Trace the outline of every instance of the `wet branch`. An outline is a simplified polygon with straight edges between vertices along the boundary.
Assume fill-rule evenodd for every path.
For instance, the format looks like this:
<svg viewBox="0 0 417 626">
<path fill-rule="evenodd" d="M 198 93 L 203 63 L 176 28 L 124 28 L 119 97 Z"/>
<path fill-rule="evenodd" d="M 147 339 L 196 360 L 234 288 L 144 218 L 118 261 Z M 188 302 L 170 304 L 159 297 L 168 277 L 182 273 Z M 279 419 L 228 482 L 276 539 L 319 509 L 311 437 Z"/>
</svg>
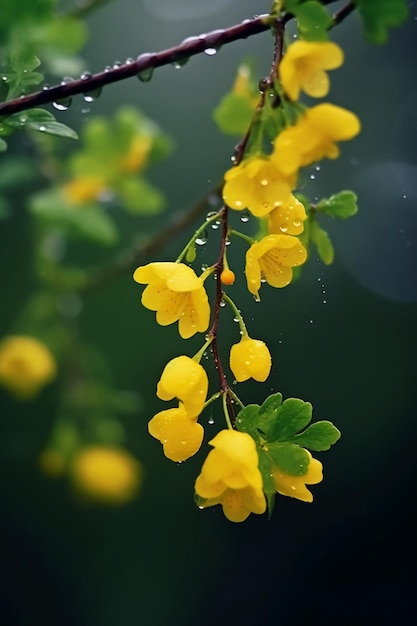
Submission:
<svg viewBox="0 0 417 626">
<path fill-rule="evenodd" d="M 0 115 L 9 115 L 39 106 L 66 99 L 71 96 L 93 92 L 109 84 L 126 79 L 165 65 L 184 62 L 190 57 L 211 49 L 218 49 L 224 45 L 268 30 L 274 21 L 269 14 L 265 14 L 252 19 L 245 20 L 240 24 L 224 29 L 216 30 L 194 37 L 189 37 L 177 46 L 157 52 L 141 54 L 135 61 L 125 63 L 93 75 L 87 78 L 80 78 L 67 83 L 54 86 L 0 104 Z"/>
</svg>

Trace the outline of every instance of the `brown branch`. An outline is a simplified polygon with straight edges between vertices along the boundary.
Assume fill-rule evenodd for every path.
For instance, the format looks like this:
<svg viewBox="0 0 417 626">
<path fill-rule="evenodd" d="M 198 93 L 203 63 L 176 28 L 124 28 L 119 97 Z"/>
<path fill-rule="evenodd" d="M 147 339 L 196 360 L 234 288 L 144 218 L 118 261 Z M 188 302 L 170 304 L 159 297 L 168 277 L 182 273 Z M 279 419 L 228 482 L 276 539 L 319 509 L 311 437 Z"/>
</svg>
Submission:
<svg viewBox="0 0 417 626">
<path fill-rule="evenodd" d="M 85 78 L 80 78 L 67 83 L 45 88 L 41 91 L 17 98 L 0 104 L 0 115 L 9 115 L 39 106 L 65 99 L 78 94 L 84 94 L 95 91 L 105 86 L 165 65 L 183 61 L 206 50 L 219 48 L 224 45 L 268 30 L 273 22 L 273 18 L 266 14 L 250 20 L 245 20 L 240 24 L 225 29 L 211 31 L 210 33 L 188 38 L 177 46 L 159 52 L 142 54 L 133 62 L 128 62 Z"/>
</svg>

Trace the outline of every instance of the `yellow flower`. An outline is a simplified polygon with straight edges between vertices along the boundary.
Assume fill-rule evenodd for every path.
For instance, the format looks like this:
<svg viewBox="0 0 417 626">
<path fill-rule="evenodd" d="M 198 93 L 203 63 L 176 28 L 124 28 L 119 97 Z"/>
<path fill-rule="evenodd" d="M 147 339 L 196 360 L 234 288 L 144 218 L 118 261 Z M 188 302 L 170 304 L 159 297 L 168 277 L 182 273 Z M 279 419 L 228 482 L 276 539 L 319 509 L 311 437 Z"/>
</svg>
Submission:
<svg viewBox="0 0 417 626">
<path fill-rule="evenodd" d="M 0 345 L 0 384 L 7 388 L 18 397 L 25 399 L 29 399 L 35 396 L 43 386 L 50 382 L 56 376 L 56 363 L 52 354 L 46 346 L 34 337 L 16 335 L 12 335 L 5 338 Z"/>
<path fill-rule="evenodd" d="M 271 356 L 268 348 L 264 342 L 260 340 L 250 338 L 249 336 L 243 336 L 240 342 L 232 346 L 230 353 L 230 367 L 236 380 L 242 382 L 252 378 L 260 382 L 264 382 L 269 375 L 271 367 Z"/>
<path fill-rule="evenodd" d="M 145 136 L 135 136 L 128 152 L 121 160 L 120 165 L 120 170 L 126 173 L 135 172 L 143 168 L 146 162 L 152 143 L 152 138 Z"/>
<path fill-rule="evenodd" d="M 275 234 L 298 235 L 302 233 L 304 229 L 304 225 L 303 223 L 307 218 L 306 212 L 303 204 L 296 198 L 292 195 L 289 201 L 272 210 L 268 215 L 268 230 L 270 234 Z"/>
<path fill-rule="evenodd" d="M 106 189 L 106 186 L 104 178 L 97 176 L 90 176 L 86 175 L 75 178 L 64 186 L 63 189 L 64 194 L 69 201 L 74 204 L 84 204 L 96 200 L 99 195 Z"/>
<path fill-rule="evenodd" d="M 262 486 L 262 477 L 258 467 L 259 460 L 254 440 L 248 434 L 233 430 L 222 430 L 209 442 L 214 448 L 208 455 L 203 465 L 195 484 L 195 489 L 197 496 L 202 499 L 200 506 L 204 508 L 221 504 L 225 515 L 230 521 L 237 522 L 244 521 L 251 512 L 261 515 L 266 509 L 266 502 Z"/>
<path fill-rule="evenodd" d="M 318 460 L 314 459 L 308 450 L 306 451 L 310 458 L 310 461 L 307 473 L 301 476 L 293 476 L 283 473 L 280 469 L 275 469 L 273 472 L 274 482 L 278 493 L 301 500 L 305 502 L 313 502 L 313 495 L 306 487 L 307 484 L 317 484 L 323 480 L 322 465 Z"/>
<path fill-rule="evenodd" d="M 225 174 L 225 183 L 222 193 L 224 202 L 232 209 L 241 210 L 247 207 L 254 216 L 260 217 L 264 216 L 280 204 L 289 200 L 294 182 L 294 177 L 286 177 L 279 169 L 276 163 L 266 156 L 259 155 L 248 158 L 237 166 L 231 168 Z"/>
<path fill-rule="evenodd" d="M 258 299 L 262 276 L 270 286 L 281 288 L 288 285 L 292 279 L 292 267 L 300 265 L 306 261 L 307 254 L 305 249 L 296 237 L 285 235 L 272 234 L 253 244 L 246 253 L 246 266 L 245 270 L 248 290 Z"/>
<path fill-rule="evenodd" d="M 173 408 L 159 412 L 151 419 L 148 425 L 148 430 L 150 434 L 161 442 L 166 457 L 175 462 L 182 462 L 194 455 L 200 449 L 203 439 L 204 433 L 204 429 L 195 419 L 190 417 L 182 405 L 177 408 Z"/>
<path fill-rule="evenodd" d="M 296 174 L 299 168 L 307 165 L 326 157 L 334 160 L 341 153 L 335 142 L 349 140 L 358 134 L 360 130 L 360 122 L 356 115 L 345 109 L 328 103 L 324 103 L 307 110 L 305 114 L 299 118 L 296 124 L 286 128 L 279 134 L 274 143 L 274 151 L 271 157 L 277 164 L 278 168 L 287 175 Z"/>
<path fill-rule="evenodd" d="M 142 483 L 142 466 L 131 454 L 122 449 L 97 445 L 85 448 L 78 453 L 71 464 L 71 478 L 76 489 L 83 495 L 91 499 L 113 504 L 123 504 L 133 499 L 136 495 Z"/>
<path fill-rule="evenodd" d="M 208 387 L 208 377 L 203 367 L 191 358 L 183 355 L 172 359 L 165 367 L 157 386 L 157 396 L 164 401 L 172 400 L 175 396 L 181 402 L 185 410 L 190 418 L 198 417 L 202 410 L 207 397 Z"/>
<path fill-rule="evenodd" d="M 137 268 L 133 277 L 136 282 L 143 284 L 148 284 L 142 295 L 142 304 L 147 308 L 157 312 L 156 319 L 159 324 L 164 326 L 179 321 L 179 333 L 182 338 L 189 338 L 197 332 L 203 332 L 208 329 L 210 311 L 207 294 L 204 288 L 202 279 L 198 277 L 191 268 L 182 263 L 164 262 L 156 262 Z"/>
<path fill-rule="evenodd" d="M 327 95 L 329 91 L 329 80 L 325 70 L 335 69 L 341 66 L 344 60 L 343 50 L 336 44 L 331 42 L 316 42 L 299 40 L 289 46 L 279 66 L 280 79 L 285 92 L 291 100 L 298 100 L 301 89 L 309 96 L 320 98 Z"/>
</svg>

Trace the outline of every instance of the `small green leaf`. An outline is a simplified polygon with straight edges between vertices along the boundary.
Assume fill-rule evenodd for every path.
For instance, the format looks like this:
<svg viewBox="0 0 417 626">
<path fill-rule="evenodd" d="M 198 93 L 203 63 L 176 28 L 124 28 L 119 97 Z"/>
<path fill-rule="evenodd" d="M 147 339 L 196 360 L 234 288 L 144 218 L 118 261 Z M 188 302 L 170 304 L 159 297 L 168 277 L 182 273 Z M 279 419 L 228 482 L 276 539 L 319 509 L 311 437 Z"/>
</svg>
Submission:
<svg viewBox="0 0 417 626">
<path fill-rule="evenodd" d="M 252 436 L 256 442 L 260 440 L 259 434 L 257 429 L 259 410 L 259 405 L 255 404 L 248 405 L 239 412 L 236 419 L 236 428 L 242 432 L 246 432 Z"/>
<path fill-rule="evenodd" d="M 274 442 L 269 444 L 265 447 L 267 452 L 276 467 L 286 474 L 294 476 L 301 476 L 307 473 L 310 460 L 309 455 L 305 449 L 294 443 L 280 442 Z"/>
<path fill-rule="evenodd" d="M 213 113 L 213 118 L 221 132 L 228 135 L 236 135 L 240 136 L 245 134 L 249 126 L 254 113 L 254 109 L 253 102 L 250 97 L 228 92 L 223 98 Z"/>
<path fill-rule="evenodd" d="M 120 196 L 124 204 L 125 209 L 132 214 L 154 214 L 159 212 L 164 208 L 165 202 L 164 195 L 142 177 L 128 178 L 120 179 L 120 183 L 115 185 L 115 189 Z"/>
<path fill-rule="evenodd" d="M 114 245 L 118 238 L 116 226 L 109 216 L 104 213 L 95 205 L 83 205 L 82 207 L 69 205 L 58 191 L 53 191 L 36 194 L 32 198 L 30 209 L 33 215 L 42 222 L 48 225 L 61 230 L 65 234 L 72 237 L 90 240 L 96 243 L 107 246 Z"/>
<path fill-rule="evenodd" d="M 43 109 L 33 109 L 25 112 L 14 114 L 7 119 L 7 123 L 14 128 L 23 128 L 38 131 L 57 136 L 74 139 L 78 139 L 78 135 L 74 130 L 63 124 L 56 121 L 53 114 Z"/>
<path fill-rule="evenodd" d="M 328 35 L 327 32 L 333 21 L 331 16 L 323 5 L 316 0 L 309 0 L 296 6 L 294 11 L 300 35 L 304 40 L 311 41 L 324 41 L 328 39 Z"/>
<path fill-rule="evenodd" d="M 267 435 L 276 418 L 277 412 L 282 403 L 282 393 L 277 393 L 268 397 L 264 402 L 260 408 L 259 412 L 258 421 L 258 427 L 261 431 Z"/>
<path fill-rule="evenodd" d="M 392 27 L 398 27 L 406 20 L 409 14 L 407 6 L 407 0 L 355 0 L 355 3 L 362 18 L 366 37 L 373 43 L 378 44 L 382 44 L 386 42 L 388 38 L 388 29 Z"/>
<path fill-rule="evenodd" d="M 41 65 L 40 60 L 32 53 L 24 49 L 19 48 L 11 51 L 9 55 L 9 62 L 12 69 L 17 73 L 27 73 L 31 72 L 35 69 Z"/>
<path fill-rule="evenodd" d="M 293 439 L 293 442 L 299 445 L 314 451 L 323 451 L 327 450 L 340 439 L 341 435 L 340 431 L 329 421 L 319 421 L 309 426 L 303 433 L 295 435 Z"/>
<path fill-rule="evenodd" d="M 278 408 L 274 422 L 271 427 L 268 434 L 268 441 L 291 441 L 294 435 L 303 428 L 311 421 L 312 413 L 312 405 L 297 398 L 290 398 L 285 400 L 283 404 Z"/>
<path fill-rule="evenodd" d="M 349 190 L 344 190 L 340 192 L 320 201 L 316 208 L 317 210 L 322 212 L 331 217 L 335 217 L 341 219 L 346 219 L 356 214 L 358 210 L 356 194 Z"/>
<path fill-rule="evenodd" d="M 326 265 L 330 265 L 334 259 L 334 249 L 330 239 L 327 232 L 320 227 L 315 219 L 311 219 L 310 222 L 310 234 L 309 232 L 310 239 L 316 247 L 320 258 Z"/>
<path fill-rule="evenodd" d="M 267 500 L 268 510 L 268 518 L 270 519 L 274 508 L 276 488 L 273 476 L 273 472 L 274 466 L 272 460 L 261 446 L 257 446 L 257 450 L 259 459 L 259 469 L 261 473 L 263 482 L 263 489 Z"/>
</svg>

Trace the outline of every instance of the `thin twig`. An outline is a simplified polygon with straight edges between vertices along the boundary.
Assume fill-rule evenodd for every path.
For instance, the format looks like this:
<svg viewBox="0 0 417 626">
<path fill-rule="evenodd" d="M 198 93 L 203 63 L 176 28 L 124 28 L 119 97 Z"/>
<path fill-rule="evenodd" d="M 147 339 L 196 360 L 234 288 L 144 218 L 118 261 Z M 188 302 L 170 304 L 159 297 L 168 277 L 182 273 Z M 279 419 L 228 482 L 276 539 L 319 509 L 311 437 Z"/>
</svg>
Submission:
<svg viewBox="0 0 417 626">
<path fill-rule="evenodd" d="M 265 14 L 252 19 L 245 20 L 240 24 L 224 29 L 216 30 L 194 37 L 189 37 L 177 46 L 157 52 L 141 54 L 135 61 L 122 64 L 88 77 L 78 79 L 58 85 L 15 99 L 0 104 L 0 115 L 9 115 L 39 106 L 65 99 L 78 94 L 84 94 L 95 91 L 109 84 L 123 80 L 162 66 L 183 61 L 190 57 L 210 49 L 218 49 L 224 45 L 269 30 L 273 20 L 269 15 Z"/>
</svg>

